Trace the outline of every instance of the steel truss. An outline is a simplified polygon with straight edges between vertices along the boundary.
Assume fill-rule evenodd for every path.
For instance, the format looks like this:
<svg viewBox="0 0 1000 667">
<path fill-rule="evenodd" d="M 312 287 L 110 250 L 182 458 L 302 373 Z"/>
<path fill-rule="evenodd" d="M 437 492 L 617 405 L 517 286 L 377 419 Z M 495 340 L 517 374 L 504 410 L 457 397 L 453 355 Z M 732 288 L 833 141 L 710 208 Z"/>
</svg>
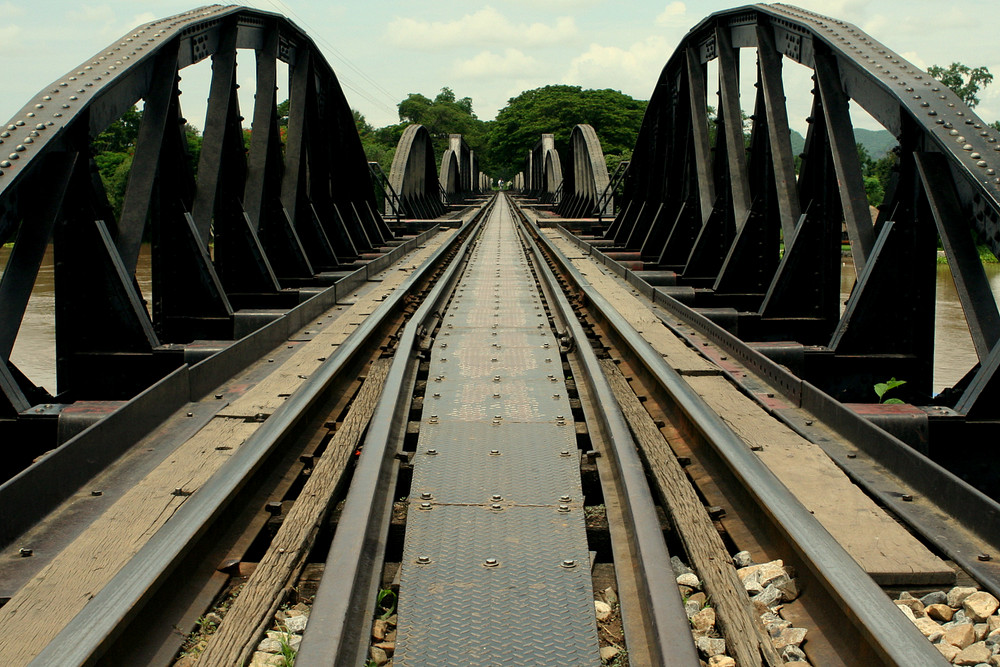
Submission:
<svg viewBox="0 0 1000 667">
<path fill-rule="evenodd" d="M 631 162 L 618 215 L 595 244 L 649 280 L 763 350 L 781 349 L 782 362 L 841 401 L 872 402 L 872 386 L 892 376 L 908 380 L 902 397 L 922 406 L 935 402 L 970 420 L 999 418 L 1000 318 L 973 241 L 972 229 L 1000 255 L 1000 144 L 994 132 L 945 86 L 851 24 L 776 3 L 715 13 L 692 28 L 665 66 L 650 101 Z M 934 340 L 936 240 L 940 238 L 964 307 L 979 362 L 955 387 L 932 399 Z M 849 112 L 850 102 L 860 105 L 897 138 L 899 160 L 875 221 L 870 215 Z M 798 174 L 791 147 L 782 76 L 783 57 L 813 69 L 812 110 Z M 739 63 L 749 49 L 756 54 L 757 82 L 749 141 L 745 143 L 739 96 Z M 842 314 L 840 300 L 842 226 L 847 231 L 858 279 Z M 715 60 L 719 90 L 714 145 L 709 128 L 707 64 Z"/>
<path fill-rule="evenodd" d="M 195 340 L 234 340 L 315 293 L 315 287 L 329 284 L 394 242 L 394 233 L 378 214 L 366 159 L 349 108 L 335 75 L 312 40 L 282 16 L 241 7 L 212 6 L 142 25 L 40 92 L 3 128 L 1 142 L 10 154 L 0 164 L 0 242 L 16 242 L 0 286 L 0 416 L 11 418 L 36 403 L 57 402 L 10 363 L 9 358 L 46 245 L 55 247 L 56 336 L 59 401 L 128 398 L 191 358 L 182 345 Z M 91 140 L 141 100 L 145 106 L 121 216 L 114 215 L 92 155 Z M 211 57 L 212 76 L 202 148 L 195 168 L 186 145 L 179 84 L 183 68 Z M 256 56 L 256 93 L 249 149 L 245 148 L 237 90 L 236 49 L 252 49 Z M 276 93 L 278 60 L 288 64 L 290 109 L 284 146 L 280 138 Z M 143 240 L 152 240 L 152 298 L 149 304 L 133 278 Z"/>
</svg>

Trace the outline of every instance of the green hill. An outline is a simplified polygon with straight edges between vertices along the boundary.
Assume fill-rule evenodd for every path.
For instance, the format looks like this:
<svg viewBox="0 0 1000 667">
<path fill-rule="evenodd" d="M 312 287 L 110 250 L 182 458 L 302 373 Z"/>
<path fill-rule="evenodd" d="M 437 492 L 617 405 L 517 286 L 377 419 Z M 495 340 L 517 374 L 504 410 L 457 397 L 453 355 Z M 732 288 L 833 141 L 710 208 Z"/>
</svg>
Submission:
<svg viewBox="0 0 1000 667">
<path fill-rule="evenodd" d="M 886 130 L 871 130 L 855 128 L 854 133 L 856 142 L 864 145 L 873 160 L 877 160 L 884 156 L 887 152 L 897 145 L 895 137 Z M 805 138 L 795 130 L 791 130 L 791 147 L 794 155 L 800 155 L 804 148 Z"/>
</svg>

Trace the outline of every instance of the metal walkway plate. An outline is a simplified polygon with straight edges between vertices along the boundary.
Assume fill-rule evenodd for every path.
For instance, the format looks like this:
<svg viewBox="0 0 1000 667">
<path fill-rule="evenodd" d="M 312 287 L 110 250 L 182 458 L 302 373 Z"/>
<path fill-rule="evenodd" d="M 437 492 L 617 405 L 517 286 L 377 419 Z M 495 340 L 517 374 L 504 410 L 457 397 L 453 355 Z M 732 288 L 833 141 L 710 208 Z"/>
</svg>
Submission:
<svg viewBox="0 0 1000 667">
<path fill-rule="evenodd" d="M 500 205 L 491 215 L 446 314 L 432 353 L 414 467 L 400 581 L 395 665 L 415 666 L 600 665 L 575 431 L 556 341 L 508 210 Z"/>
</svg>

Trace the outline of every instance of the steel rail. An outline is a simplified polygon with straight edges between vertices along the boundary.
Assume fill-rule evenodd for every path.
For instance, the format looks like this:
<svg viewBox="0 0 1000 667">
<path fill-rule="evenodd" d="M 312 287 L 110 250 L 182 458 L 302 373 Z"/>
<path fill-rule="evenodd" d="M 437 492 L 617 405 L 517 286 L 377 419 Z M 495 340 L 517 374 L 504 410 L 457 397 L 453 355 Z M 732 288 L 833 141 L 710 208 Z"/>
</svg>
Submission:
<svg viewBox="0 0 1000 667">
<path fill-rule="evenodd" d="M 746 492 L 757 503 L 776 534 L 782 536 L 854 628 L 858 637 L 885 663 L 899 665 L 947 665 L 945 658 L 896 607 L 872 579 L 728 426 L 684 380 L 582 275 L 557 247 L 533 225 L 546 248 L 589 301 L 592 308 L 604 318 L 630 352 L 639 360 L 667 393 L 690 422 L 693 428 L 703 436 Z M 809 596 L 820 592 L 812 589 Z"/>
<path fill-rule="evenodd" d="M 693 642 L 690 626 L 670 563 L 670 557 L 657 514 L 654 501 L 636 445 L 610 385 L 591 346 L 585 343 L 587 335 L 536 243 L 527 232 L 522 231 L 522 235 L 534 259 L 536 272 L 545 282 L 552 298 L 549 306 L 558 311 L 573 339 L 577 341 L 576 352 L 584 370 L 586 383 L 600 408 L 598 415 L 605 438 L 610 461 L 623 491 L 621 502 L 623 514 L 628 524 L 627 530 L 637 556 L 642 598 L 651 627 L 647 629 L 648 636 L 654 639 L 649 654 L 659 665 L 699 664 L 698 652 Z"/>
<path fill-rule="evenodd" d="M 457 236 L 437 250 L 392 293 L 334 352 L 247 440 L 214 476 L 186 500 L 171 518 L 53 639 L 30 664 L 34 667 L 93 664 L 116 638 L 121 629 L 168 577 L 197 541 L 207 533 L 216 519 L 280 443 L 320 401 L 327 388 L 356 355 L 361 353 L 369 339 L 391 315 L 404 305 L 406 297 L 461 238 Z M 470 220 L 463 229 L 467 230 L 474 223 Z"/>
<path fill-rule="evenodd" d="M 992 594 L 1000 596 L 1000 565 L 995 558 L 984 560 L 979 555 L 1000 553 L 1000 504 L 902 441 L 850 409 L 814 385 L 799 378 L 786 368 L 748 345 L 722 327 L 646 282 L 639 275 L 561 227 L 569 240 L 624 279 L 646 297 L 764 379 L 795 406 L 808 412 L 869 457 L 848 458 L 849 450 L 827 438 L 820 438 L 784 410 L 769 410 L 772 415 L 806 438 L 818 444 L 853 481 L 900 517 L 911 528 L 964 569 Z M 676 324 L 664 321 L 666 325 L 676 331 Z M 902 498 L 907 493 L 914 499 L 907 501 Z"/>
<path fill-rule="evenodd" d="M 324 576 L 317 591 L 310 613 L 310 621 L 296 657 L 298 667 L 341 665 L 355 666 L 363 659 L 362 649 L 367 647 L 368 628 L 374 608 L 375 587 L 380 580 L 381 560 L 377 552 L 395 487 L 389 483 L 395 470 L 398 447 L 406 424 L 416 372 L 416 363 L 420 338 L 430 333 L 442 307 L 460 276 L 460 268 L 482 229 L 483 222 L 496 201 L 495 197 L 482 211 L 475 225 L 449 266 L 404 328 L 379 401 L 372 418 L 325 564 Z"/>
</svg>

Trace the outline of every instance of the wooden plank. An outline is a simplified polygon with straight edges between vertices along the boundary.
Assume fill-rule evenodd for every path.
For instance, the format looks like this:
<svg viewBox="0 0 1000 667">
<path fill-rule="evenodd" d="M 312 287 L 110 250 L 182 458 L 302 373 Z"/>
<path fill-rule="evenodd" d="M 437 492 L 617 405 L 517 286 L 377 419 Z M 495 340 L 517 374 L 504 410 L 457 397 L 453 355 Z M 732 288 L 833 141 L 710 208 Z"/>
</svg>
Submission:
<svg viewBox="0 0 1000 667">
<path fill-rule="evenodd" d="M 291 585 L 302 568 L 315 540 L 317 531 L 330 507 L 333 494 L 339 485 L 348 462 L 368 424 L 382 391 L 392 359 L 379 359 L 373 365 L 347 416 L 317 463 L 311 476 L 278 531 L 266 553 L 230 608 L 217 632 L 211 637 L 197 664 L 202 667 L 239 665 L 249 660 L 260 635 L 268 626 L 287 586 Z"/>
<path fill-rule="evenodd" d="M 764 411 L 762 407 L 737 389 L 725 377 L 690 377 L 685 379 L 748 445 L 785 485 L 873 578 L 882 585 L 947 583 L 953 580 L 954 572 L 893 519 L 847 477 L 817 444 L 810 442 Z"/>
<path fill-rule="evenodd" d="M 333 321 L 319 329 L 312 339 L 299 345 L 299 349 L 268 376 L 219 412 L 221 416 L 251 418 L 261 415 L 270 415 L 323 363 L 320 359 L 326 359 L 384 299 L 383 295 L 398 288 L 409 276 L 411 271 L 420 266 L 435 251 L 454 235 L 455 231 L 450 229 L 438 233 L 423 246 L 380 275 L 381 282 L 378 288 L 360 296 Z M 304 329 L 317 329 L 315 324 Z"/>
<path fill-rule="evenodd" d="M 634 295 L 632 287 L 605 269 L 588 256 L 570 260 L 597 291 L 616 307 L 618 311 L 667 361 L 675 370 L 684 375 L 719 374 L 719 369 L 695 351 L 665 326 L 657 315 L 642 301 Z M 555 228 L 547 228 L 542 230 L 566 256 L 573 257 L 579 254 L 578 249 Z"/>
<path fill-rule="evenodd" d="M 783 661 L 773 646 L 738 576 L 729 554 L 711 519 L 663 436 L 613 361 L 602 359 L 601 364 L 639 446 L 643 450 L 671 516 L 687 552 L 712 601 L 729 653 L 744 667 L 764 665 L 782 665 Z"/>
<path fill-rule="evenodd" d="M 84 532 L 13 596 L 0 610 L 0 665 L 22 665 L 30 661 L 139 550 L 190 496 L 174 494 L 175 489 L 182 489 L 184 494 L 196 491 L 227 461 L 260 425 L 242 420 L 216 417 L 120 498 Z"/>
</svg>

